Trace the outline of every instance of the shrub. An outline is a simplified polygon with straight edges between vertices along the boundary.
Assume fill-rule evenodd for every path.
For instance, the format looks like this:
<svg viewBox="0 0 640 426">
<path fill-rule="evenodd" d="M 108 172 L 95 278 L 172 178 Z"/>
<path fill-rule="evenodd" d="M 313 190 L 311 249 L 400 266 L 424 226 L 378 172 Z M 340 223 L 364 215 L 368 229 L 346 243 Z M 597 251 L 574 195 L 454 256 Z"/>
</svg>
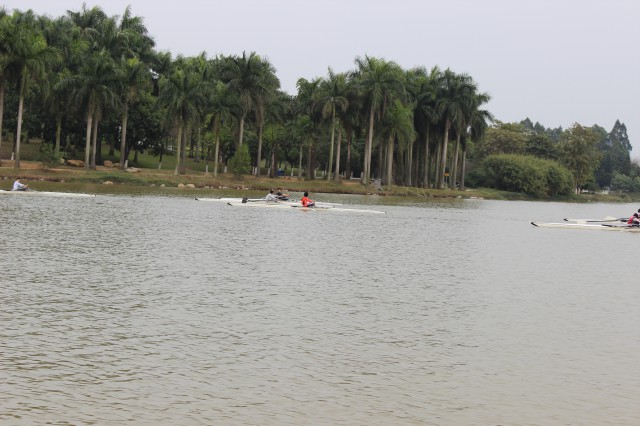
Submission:
<svg viewBox="0 0 640 426">
<path fill-rule="evenodd" d="M 48 169 L 60 165 L 62 157 L 62 155 L 52 144 L 46 143 L 42 143 L 39 151 L 35 159 L 40 162 L 43 169 Z"/>
<path fill-rule="evenodd" d="M 525 193 L 539 197 L 571 194 L 573 186 L 573 180 L 569 171 L 557 162 L 528 155 L 506 154 L 490 155 L 483 161 L 483 168 L 486 173 L 485 184 L 502 190 Z"/>
<path fill-rule="evenodd" d="M 246 144 L 238 147 L 235 153 L 228 163 L 229 171 L 233 173 L 237 179 L 241 179 L 242 175 L 250 173 L 251 168 L 249 152 Z"/>
</svg>

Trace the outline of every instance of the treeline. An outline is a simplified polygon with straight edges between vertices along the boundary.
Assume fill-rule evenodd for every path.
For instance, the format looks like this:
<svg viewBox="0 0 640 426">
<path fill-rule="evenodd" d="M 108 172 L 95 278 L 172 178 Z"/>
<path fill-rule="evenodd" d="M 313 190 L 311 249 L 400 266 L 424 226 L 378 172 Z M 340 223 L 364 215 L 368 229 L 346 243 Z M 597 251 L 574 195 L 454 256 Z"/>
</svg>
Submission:
<svg viewBox="0 0 640 426">
<path fill-rule="evenodd" d="M 497 122 L 488 129 L 485 136 L 476 146 L 471 156 L 479 166 L 470 172 L 469 179 L 472 185 L 485 186 L 494 186 L 501 189 L 528 193 L 534 195 L 555 195 L 568 193 L 565 171 L 569 173 L 573 186 L 568 187 L 576 192 L 581 190 L 596 191 L 602 189 L 612 189 L 622 191 L 640 191 L 640 164 L 631 162 L 630 153 L 632 147 L 629 141 L 625 125 L 617 120 L 610 132 L 597 125 L 587 128 L 576 123 L 569 129 L 548 129 L 538 123 L 533 124 L 528 118 L 519 123 L 503 123 Z M 551 170 L 556 177 L 555 183 L 547 176 Z M 524 178 L 525 175 L 538 182 L 534 184 Z M 563 167 L 556 171 L 554 164 Z"/>
<path fill-rule="evenodd" d="M 540 129 L 528 122 L 517 124 L 494 123 L 494 116 L 484 108 L 491 97 L 480 91 L 471 76 L 447 69 L 418 67 L 406 70 L 392 61 L 368 56 L 356 58 L 354 70 L 336 74 L 330 67 L 325 77 L 298 80 L 296 95 L 284 94 L 270 60 L 252 52 L 239 55 L 208 57 L 206 53 L 193 57 L 173 56 L 168 52 L 157 51 L 141 17 L 134 16 L 128 7 L 121 16 L 108 16 L 98 7 L 82 9 L 57 18 L 40 16 L 31 11 L 0 11 L 0 133 L 13 142 L 16 167 L 20 167 L 20 144 L 25 137 L 40 136 L 53 156 L 84 156 L 85 167 L 93 168 L 102 163 L 103 144 L 108 144 L 110 156 L 119 158 L 121 169 L 126 167 L 131 153 L 147 151 L 157 156 L 160 166 L 164 155 L 176 155 L 175 174 L 185 174 L 187 155 L 197 161 L 212 161 L 215 176 L 224 165 L 236 173 L 277 174 L 279 170 L 297 169 L 299 176 L 314 180 L 319 169 L 327 179 L 360 178 L 365 185 L 378 178 L 381 183 L 442 189 L 447 186 L 464 190 L 469 159 L 473 185 L 507 182 L 495 174 L 502 169 L 484 160 L 495 154 L 530 155 L 554 161 L 570 173 L 572 189 L 591 183 L 591 178 L 582 161 L 573 165 L 573 157 L 588 157 L 587 164 L 593 165 L 597 158 L 580 150 L 592 151 L 592 134 L 597 134 L 598 166 L 592 166 L 592 174 L 606 166 L 600 180 L 610 186 L 618 174 L 633 177 L 634 170 L 628 160 L 630 147 L 624 152 L 618 149 L 618 139 L 604 140 L 597 129 L 584 129 L 577 125 L 567 131 Z M 534 194 L 561 194 L 559 187 L 540 189 L 537 185 Z M 623 167 L 621 158 L 626 151 L 627 167 Z M 554 168 L 545 163 L 547 172 Z"/>
</svg>

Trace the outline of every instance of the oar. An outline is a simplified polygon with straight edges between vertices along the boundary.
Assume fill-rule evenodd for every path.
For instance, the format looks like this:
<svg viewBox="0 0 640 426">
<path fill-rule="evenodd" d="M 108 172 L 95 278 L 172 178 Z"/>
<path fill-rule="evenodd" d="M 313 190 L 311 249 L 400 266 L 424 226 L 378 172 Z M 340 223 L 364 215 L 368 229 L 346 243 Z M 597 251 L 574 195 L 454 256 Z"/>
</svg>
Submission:
<svg viewBox="0 0 640 426">
<path fill-rule="evenodd" d="M 624 218 L 617 218 L 608 216 L 602 219 L 578 219 L 564 218 L 564 221 L 570 222 L 585 223 L 593 223 L 604 222 L 625 221 L 628 219 Z"/>
</svg>

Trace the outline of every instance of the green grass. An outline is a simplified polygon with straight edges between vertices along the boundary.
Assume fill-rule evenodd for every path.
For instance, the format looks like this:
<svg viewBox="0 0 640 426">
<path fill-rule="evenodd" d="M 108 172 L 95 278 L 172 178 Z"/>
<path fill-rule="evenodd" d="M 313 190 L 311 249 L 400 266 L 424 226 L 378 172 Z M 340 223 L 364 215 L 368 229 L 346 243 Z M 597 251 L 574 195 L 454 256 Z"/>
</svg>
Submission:
<svg viewBox="0 0 640 426">
<path fill-rule="evenodd" d="M 356 180 L 337 182 L 319 178 L 312 181 L 297 178 L 297 173 L 294 169 L 294 177 L 285 176 L 272 179 L 265 176 L 246 175 L 239 181 L 230 174 L 219 173 L 218 177 L 213 178 L 213 163 L 209 162 L 209 173 L 205 174 L 205 162 L 187 158 L 186 163 L 186 174 L 174 176 L 176 160 L 175 156 L 163 156 L 162 169 L 158 169 L 158 158 L 144 153 L 138 155 L 138 162 L 133 162 L 134 154 L 130 155 L 129 167 L 140 168 L 140 173 L 132 173 L 118 169 L 119 157 L 108 155 L 108 146 L 103 147 L 103 160 L 111 160 L 116 167 L 107 169 L 102 167 L 95 170 L 66 166 L 61 166 L 51 170 L 45 170 L 26 163 L 35 159 L 39 151 L 40 143 L 33 140 L 29 143 L 21 143 L 21 161 L 25 165 L 20 170 L 16 170 L 12 161 L 7 160 L 11 158 L 12 144 L 4 140 L 0 148 L 0 178 L 4 179 L 0 184 L 1 189 L 8 189 L 15 178 L 20 177 L 29 181 L 38 181 L 41 190 L 65 190 L 60 188 L 61 183 L 71 188 L 78 188 L 93 192 L 116 193 L 157 193 L 162 185 L 166 185 L 161 191 L 166 194 L 178 193 L 183 195 L 205 190 L 224 191 L 255 191 L 253 195 L 265 192 L 272 188 L 281 187 L 289 192 L 296 193 L 307 191 L 311 193 L 373 194 L 425 198 L 477 198 L 507 200 L 536 200 L 526 194 L 514 193 L 487 188 L 473 188 L 466 191 L 425 189 L 393 185 L 391 189 L 375 190 L 371 185 L 366 187 Z M 608 194 L 584 194 L 555 198 L 549 201 L 584 202 L 633 202 L 640 201 L 640 193 Z M 193 184 L 198 189 L 177 188 L 179 184 Z M 83 160 L 84 153 L 78 153 L 72 158 Z M 111 181 L 115 185 L 103 185 L 107 181 Z"/>
</svg>

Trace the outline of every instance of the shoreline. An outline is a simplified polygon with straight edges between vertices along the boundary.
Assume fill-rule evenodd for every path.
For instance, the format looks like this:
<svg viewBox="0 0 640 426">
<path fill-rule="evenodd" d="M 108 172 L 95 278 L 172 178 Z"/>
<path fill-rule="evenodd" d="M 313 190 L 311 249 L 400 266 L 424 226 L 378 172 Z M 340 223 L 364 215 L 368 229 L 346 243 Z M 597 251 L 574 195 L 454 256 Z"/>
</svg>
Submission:
<svg viewBox="0 0 640 426">
<path fill-rule="evenodd" d="M 212 173 L 194 172 L 175 176 L 172 170 L 164 170 L 140 168 L 131 168 L 127 171 L 99 166 L 95 170 L 66 166 L 62 166 L 52 169 L 43 169 L 39 162 L 21 161 L 21 170 L 9 165 L 10 161 L 4 160 L 0 170 L 0 189 L 10 190 L 14 179 L 19 178 L 29 185 L 32 189 L 44 191 L 56 191 L 89 192 L 97 194 L 120 194 L 194 196 L 204 196 L 212 194 L 225 194 L 243 192 L 263 192 L 280 187 L 287 192 L 302 192 L 307 191 L 313 194 L 339 194 L 370 195 L 424 199 L 444 198 L 536 201 L 626 203 L 640 201 L 640 194 L 584 194 L 560 197 L 539 198 L 520 193 L 514 193 L 486 188 L 469 188 L 464 191 L 447 189 L 439 190 L 400 186 L 376 189 L 373 185 L 363 186 L 358 179 L 344 180 L 337 182 L 319 178 L 308 180 L 288 176 L 273 178 L 246 175 L 239 181 L 229 174 L 220 174 L 215 178 Z"/>
</svg>

